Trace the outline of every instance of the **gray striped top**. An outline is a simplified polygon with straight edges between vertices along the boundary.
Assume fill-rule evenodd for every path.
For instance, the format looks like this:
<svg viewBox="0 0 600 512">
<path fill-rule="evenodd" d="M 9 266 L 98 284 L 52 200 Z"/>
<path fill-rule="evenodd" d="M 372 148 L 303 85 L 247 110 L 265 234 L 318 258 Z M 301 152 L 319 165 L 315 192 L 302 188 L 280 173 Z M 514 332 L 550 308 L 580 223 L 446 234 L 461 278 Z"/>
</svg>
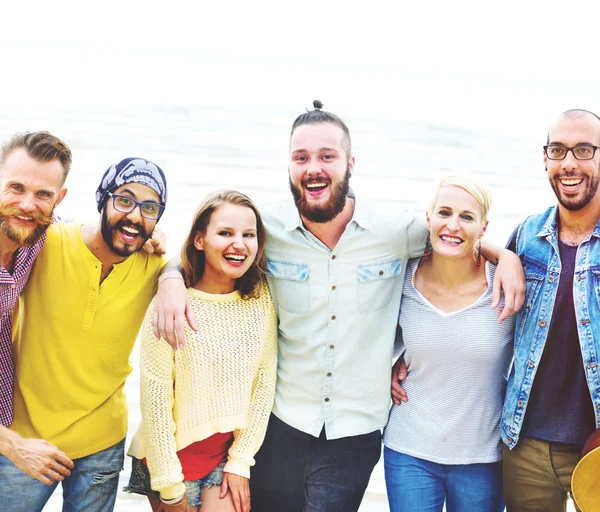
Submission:
<svg viewBox="0 0 600 512">
<path fill-rule="evenodd" d="M 486 264 L 488 289 L 476 302 L 461 310 L 449 313 L 442 312 L 425 299 L 415 288 L 413 278 L 419 259 L 410 260 L 406 273 L 399 321 L 402 328 L 402 348 L 409 372 L 404 384 L 409 402 L 392 406 L 384 437 L 384 446 L 399 452 L 441 464 L 463 464 L 495 462 L 501 459 L 499 424 L 509 368 L 512 360 L 514 316 L 498 324 L 496 310 L 491 308 L 492 285 L 495 269 L 490 263 Z"/>
</svg>

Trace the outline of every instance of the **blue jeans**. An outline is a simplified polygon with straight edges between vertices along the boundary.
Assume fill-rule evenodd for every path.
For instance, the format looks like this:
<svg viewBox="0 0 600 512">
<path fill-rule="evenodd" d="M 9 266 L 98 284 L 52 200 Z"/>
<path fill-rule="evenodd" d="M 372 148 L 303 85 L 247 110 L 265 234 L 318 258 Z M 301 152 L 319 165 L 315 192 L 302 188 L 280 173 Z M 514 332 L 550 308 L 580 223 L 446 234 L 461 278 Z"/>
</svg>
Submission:
<svg viewBox="0 0 600 512">
<path fill-rule="evenodd" d="M 123 469 L 125 438 L 122 441 L 111 447 L 91 455 L 73 460 L 74 466 L 70 476 L 66 477 L 62 483 L 63 489 L 63 512 L 111 512 L 114 508 L 118 487 L 119 472 Z M 57 486 L 58 481 L 48 486 L 22 472 L 8 459 L 0 455 L 0 503 L 3 510 L 14 512 L 38 512 L 42 510 Z"/>
<path fill-rule="evenodd" d="M 324 432 L 317 438 L 291 427 L 272 414 L 263 444 L 256 456 L 256 464 L 251 470 L 251 498 L 252 512 L 356 512 L 360 505 L 372 471 L 381 454 L 381 434 L 379 430 L 367 434 L 327 441 Z"/>
<path fill-rule="evenodd" d="M 502 462 L 455 465 L 438 464 L 400 453 L 385 447 L 384 452 L 385 478 L 391 512 L 441 512 L 446 501 L 446 512 L 499 512 L 505 509 L 502 482 Z"/>
</svg>

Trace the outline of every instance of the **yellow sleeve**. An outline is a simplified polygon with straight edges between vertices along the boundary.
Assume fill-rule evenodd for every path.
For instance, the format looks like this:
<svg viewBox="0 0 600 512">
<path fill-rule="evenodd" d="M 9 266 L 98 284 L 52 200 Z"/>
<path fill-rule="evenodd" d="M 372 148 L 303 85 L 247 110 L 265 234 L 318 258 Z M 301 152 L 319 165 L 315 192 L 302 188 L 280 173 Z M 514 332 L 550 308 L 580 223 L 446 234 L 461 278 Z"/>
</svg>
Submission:
<svg viewBox="0 0 600 512">
<path fill-rule="evenodd" d="M 185 492 L 182 469 L 177 453 L 175 437 L 176 425 L 173 417 L 174 395 L 174 354 L 169 344 L 163 340 L 157 340 L 152 329 L 153 304 L 151 305 L 144 321 L 141 342 L 141 374 L 140 397 L 142 416 L 142 424 L 148 468 L 151 478 L 151 488 L 161 492 L 161 497 L 168 499 L 181 495 Z"/>
<path fill-rule="evenodd" d="M 253 381 L 248 419 L 246 428 L 234 430 L 234 440 L 228 452 L 228 460 L 223 471 L 250 478 L 250 466 L 255 465 L 254 456 L 260 447 L 264 439 L 270 414 L 273 406 L 277 372 L 277 353 L 278 349 L 277 320 L 274 306 L 267 285 L 261 292 L 261 299 L 264 293 L 265 307 L 269 308 L 267 337 L 258 370 Z"/>
</svg>

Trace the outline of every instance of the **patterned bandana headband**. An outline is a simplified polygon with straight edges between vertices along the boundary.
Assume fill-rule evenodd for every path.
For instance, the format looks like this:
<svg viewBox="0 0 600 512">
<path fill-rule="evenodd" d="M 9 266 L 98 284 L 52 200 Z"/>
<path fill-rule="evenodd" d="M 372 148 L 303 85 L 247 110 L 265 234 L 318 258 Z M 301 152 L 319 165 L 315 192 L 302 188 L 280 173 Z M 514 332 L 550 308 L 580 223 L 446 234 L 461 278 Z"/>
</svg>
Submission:
<svg viewBox="0 0 600 512">
<path fill-rule="evenodd" d="M 140 158 L 130 157 L 112 165 L 104 174 L 100 184 L 96 192 L 96 198 L 98 210 L 100 213 L 109 192 L 125 184 L 134 182 L 146 185 L 156 191 L 163 206 L 166 205 L 167 195 L 167 188 L 165 175 L 159 166 L 149 161 Z"/>
</svg>

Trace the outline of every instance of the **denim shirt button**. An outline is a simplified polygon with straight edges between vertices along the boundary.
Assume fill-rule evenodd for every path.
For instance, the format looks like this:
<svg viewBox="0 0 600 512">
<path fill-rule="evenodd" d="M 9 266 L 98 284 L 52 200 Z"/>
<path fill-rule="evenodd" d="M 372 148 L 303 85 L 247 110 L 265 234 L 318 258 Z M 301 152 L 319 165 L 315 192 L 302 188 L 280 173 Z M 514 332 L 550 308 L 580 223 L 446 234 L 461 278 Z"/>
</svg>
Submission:
<svg viewBox="0 0 600 512">
<path fill-rule="evenodd" d="M 528 363 L 528 365 L 531 369 L 532 368 L 536 365 L 535 364 L 534 362 L 530 360 Z"/>
<path fill-rule="evenodd" d="M 541 327 L 545 327 L 546 326 L 546 322 L 545 320 L 541 320 L 539 323 L 540 328 Z"/>
<path fill-rule="evenodd" d="M 550 275 L 548 278 L 548 282 L 552 283 L 552 281 L 553 283 L 555 279 L 554 276 Z"/>
<path fill-rule="evenodd" d="M 520 399 L 517 403 L 517 404 L 519 408 L 523 407 L 523 401 L 521 400 Z"/>
<path fill-rule="evenodd" d="M 508 436 L 507 441 L 510 443 L 508 444 L 512 444 L 513 442 L 513 438 L 509 437 Z"/>
</svg>

